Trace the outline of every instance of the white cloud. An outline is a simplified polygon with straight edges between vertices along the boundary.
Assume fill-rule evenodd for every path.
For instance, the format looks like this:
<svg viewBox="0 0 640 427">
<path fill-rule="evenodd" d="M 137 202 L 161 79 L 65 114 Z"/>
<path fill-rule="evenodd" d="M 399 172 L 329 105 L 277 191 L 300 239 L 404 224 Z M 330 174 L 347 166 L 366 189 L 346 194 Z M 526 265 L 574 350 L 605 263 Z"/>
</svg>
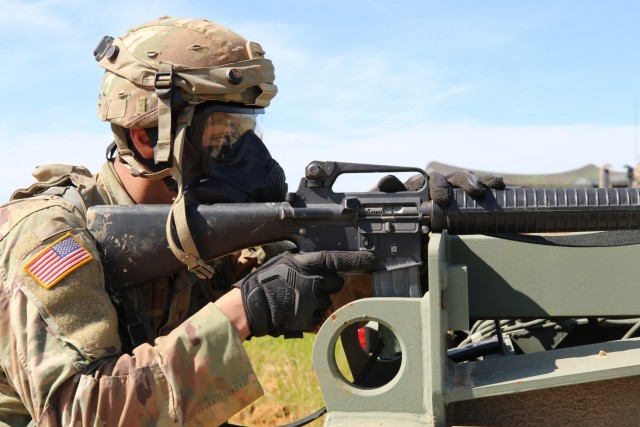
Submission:
<svg viewBox="0 0 640 427">
<path fill-rule="evenodd" d="M 501 172 L 546 173 L 559 172 L 583 166 L 590 163 L 599 164 L 609 163 L 616 167 L 622 167 L 626 164 L 635 164 L 636 158 L 633 126 L 604 127 L 584 124 L 555 126 L 477 126 L 469 124 L 459 125 L 427 126 L 423 129 L 424 145 L 429 148 L 430 160 L 436 160 L 464 167 L 493 170 Z"/>
<path fill-rule="evenodd" d="M 117 0 L 106 5 L 78 0 L 0 0 L 0 44 L 6 46 L 5 58 L 21 76 L 8 76 L 16 87 L 26 87 L 32 79 L 43 79 L 39 74 L 21 81 L 18 77 L 39 73 L 43 55 L 47 55 L 48 79 L 57 83 L 50 99 L 37 102 L 53 101 L 63 113 L 76 110 L 74 102 L 93 111 L 98 80 L 92 82 L 90 102 L 68 99 L 80 89 L 75 76 L 59 69 L 72 66 L 80 77 L 93 63 L 89 53 L 102 34 L 120 35 L 133 26 L 163 13 L 186 16 L 205 15 L 263 44 L 276 66 L 276 82 L 281 90 L 267 116 L 267 142 L 276 158 L 285 166 L 291 185 L 296 185 L 306 164 L 313 159 L 423 167 L 432 159 L 466 168 L 493 170 L 498 172 L 549 173 L 573 169 L 589 163 L 609 163 L 618 169 L 636 162 L 636 143 L 632 126 L 610 127 L 591 125 L 527 126 L 478 125 L 485 110 L 502 109 L 496 120 L 509 121 L 504 92 L 498 91 L 486 99 L 480 95 L 488 93 L 485 71 L 477 62 L 489 51 L 501 51 L 496 57 L 528 56 L 537 39 L 524 37 L 545 27 L 548 18 L 543 10 L 523 22 L 486 11 L 489 22 L 504 21 L 505 26 L 487 25 L 481 18 L 439 13 L 419 32 L 425 37 L 406 39 L 406 43 L 389 46 L 383 31 L 378 38 L 356 38 L 327 44 L 322 36 L 323 20 L 299 20 L 297 15 L 272 14 L 260 21 L 236 14 L 233 7 L 217 9 L 205 2 L 178 3 L 159 0 L 150 13 L 148 3 Z M 2 198 L 14 188 L 32 182 L 29 173 L 36 164 L 59 162 L 84 164 L 96 172 L 103 160 L 102 153 L 110 135 L 106 132 L 57 130 L 76 126 L 84 117 L 61 118 L 51 132 L 31 133 L 24 123 L 52 123 L 51 107 L 46 116 L 28 115 L 6 103 L 0 122 L 0 139 L 14 142 L 16 150 L 6 155 L 0 173 Z M 476 117 L 474 122 L 428 124 L 427 120 L 449 120 L 453 118 Z M 559 123 L 565 115 L 532 118 L 538 123 Z M 541 96 L 543 106 L 536 110 L 552 110 L 554 97 Z M 600 115 L 604 116 L 617 105 L 613 102 L 597 102 L 608 106 Z M 466 68 L 481 71 L 466 75 L 452 71 Z M 11 131 L 2 132 L 3 126 L 16 119 Z M 509 17 L 525 15 L 517 8 L 505 16 Z M 81 48 L 82 60 L 68 54 Z M 372 7 L 389 7 L 383 1 Z M 503 71 L 498 63 L 489 69 Z M 497 74 L 499 79 L 508 79 L 508 74 Z M 73 81 L 72 91 L 63 87 Z M 528 99 L 516 97 L 524 105 Z M 406 46 L 416 49 L 407 54 Z"/>
<path fill-rule="evenodd" d="M 98 172 L 105 158 L 104 153 L 110 140 L 108 133 L 96 134 L 85 132 L 72 131 L 39 133 L 32 133 L 24 132 L 19 135 L 11 135 L 0 128 L 0 141 L 11 141 L 12 149 L 5 152 L 0 170 L 0 203 L 6 201 L 14 190 L 28 186 L 35 181 L 30 174 L 38 166 L 48 164 L 69 164 L 86 166 L 94 173 Z"/>
<path fill-rule="evenodd" d="M 590 125 L 542 126 L 485 126 L 468 123 L 450 124 L 426 124 L 409 128 L 391 129 L 387 127 L 345 136 L 333 133 L 295 132 L 272 128 L 265 131 L 265 141 L 272 154 L 284 166 L 291 189 L 296 188 L 307 164 L 313 160 L 376 164 L 425 168 L 430 161 L 438 161 L 463 168 L 508 173 L 552 173 L 570 170 L 589 164 L 611 164 L 615 170 L 622 170 L 624 165 L 635 165 L 636 151 L 633 126 L 605 127 Z M 107 144 L 111 140 L 109 132 L 75 131 L 33 132 L 14 135 L 0 129 L 0 140 L 12 142 L 12 151 L 5 155 L 0 173 L 0 200 L 6 200 L 15 188 L 26 186 L 33 182 L 30 172 L 38 165 L 56 163 L 83 165 L 95 173 L 102 165 Z M 350 181 L 361 191 L 367 190 L 376 179 L 366 174 Z"/>
<path fill-rule="evenodd" d="M 553 173 L 566 171 L 590 164 L 602 165 L 609 164 L 619 171 L 626 165 L 635 165 L 636 157 L 633 126 L 603 127 L 589 125 L 500 127 L 459 123 L 445 125 L 427 124 L 404 129 L 389 130 L 348 138 L 331 135 L 290 133 L 274 130 L 266 133 L 266 141 L 273 155 L 284 167 L 291 185 L 295 185 L 303 175 L 306 164 L 313 160 L 328 160 L 425 168 L 430 161 L 438 161 L 463 168 L 508 173 Z M 363 176 L 353 182 L 362 190 L 371 185 L 372 177 Z"/>
</svg>

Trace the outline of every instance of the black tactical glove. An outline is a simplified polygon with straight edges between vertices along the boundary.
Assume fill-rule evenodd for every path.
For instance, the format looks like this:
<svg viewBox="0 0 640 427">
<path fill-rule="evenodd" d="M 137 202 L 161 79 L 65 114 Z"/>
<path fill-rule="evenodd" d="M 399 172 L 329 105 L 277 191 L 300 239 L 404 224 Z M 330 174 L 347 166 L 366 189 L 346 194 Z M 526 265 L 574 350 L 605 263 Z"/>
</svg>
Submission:
<svg viewBox="0 0 640 427">
<path fill-rule="evenodd" d="M 501 190 L 505 188 L 502 177 L 490 175 L 477 176 L 475 173 L 468 171 L 457 171 L 445 176 L 438 172 L 433 171 L 428 173 L 429 181 L 429 197 L 438 205 L 443 208 L 448 207 L 450 200 L 453 188 L 461 188 L 473 198 L 480 197 L 485 193 L 488 188 Z M 410 177 L 404 184 L 396 177 L 392 175 L 385 176 L 379 181 L 378 186 L 379 190 L 384 192 L 413 191 L 420 189 L 424 184 L 424 177 L 419 174 Z"/>
<path fill-rule="evenodd" d="M 292 336 L 300 336 L 302 332 L 311 330 L 321 323 L 323 313 L 332 305 L 329 295 L 342 289 L 343 281 L 336 273 L 341 272 L 365 271 L 373 267 L 375 257 L 373 253 L 364 251 L 327 251 L 296 254 L 290 253 L 283 253 L 271 259 L 261 267 L 235 285 L 241 289 L 245 311 L 252 336 L 270 335 L 275 337 L 285 334 Z"/>
</svg>

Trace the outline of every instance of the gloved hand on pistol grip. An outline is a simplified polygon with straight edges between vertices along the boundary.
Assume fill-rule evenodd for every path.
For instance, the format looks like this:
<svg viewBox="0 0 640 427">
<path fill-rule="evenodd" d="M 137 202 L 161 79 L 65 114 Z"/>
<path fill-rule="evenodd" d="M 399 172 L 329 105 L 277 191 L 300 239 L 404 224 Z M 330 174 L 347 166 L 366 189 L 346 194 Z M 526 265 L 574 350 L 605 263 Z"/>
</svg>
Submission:
<svg viewBox="0 0 640 427">
<path fill-rule="evenodd" d="M 429 178 L 428 182 L 429 192 L 429 197 L 438 205 L 443 208 L 448 207 L 452 193 L 452 188 L 461 188 L 470 196 L 474 198 L 480 197 L 484 195 L 487 189 L 492 189 L 503 190 L 505 187 L 502 177 L 491 175 L 485 175 L 479 176 L 472 172 L 468 171 L 457 171 L 445 176 L 438 172 L 432 171 L 427 174 Z M 379 180 L 378 187 L 380 191 L 391 193 L 401 191 L 414 191 L 418 190 L 424 186 L 424 175 L 418 174 L 410 177 L 404 184 L 396 177 L 392 175 L 388 175 Z"/>
<path fill-rule="evenodd" d="M 273 258 L 235 285 L 241 289 L 245 312 L 252 336 L 258 337 L 268 335 L 276 337 L 284 334 L 291 335 L 299 335 L 303 332 L 312 330 L 321 322 L 323 313 L 332 305 L 329 295 L 339 291 L 343 285 L 343 279 L 336 273 L 345 272 L 365 272 L 374 266 L 375 256 L 372 252 L 362 251 L 323 251 L 304 253 L 283 253 Z"/>
</svg>

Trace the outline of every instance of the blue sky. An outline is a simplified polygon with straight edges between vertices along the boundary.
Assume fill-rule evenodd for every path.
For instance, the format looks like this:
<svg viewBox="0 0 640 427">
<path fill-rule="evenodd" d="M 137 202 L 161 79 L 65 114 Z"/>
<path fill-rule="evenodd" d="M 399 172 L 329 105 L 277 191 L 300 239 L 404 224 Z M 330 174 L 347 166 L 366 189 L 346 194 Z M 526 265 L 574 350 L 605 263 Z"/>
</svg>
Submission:
<svg viewBox="0 0 640 427">
<path fill-rule="evenodd" d="M 163 15 L 208 18 L 260 43 L 274 63 L 279 92 L 265 116 L 265 140 L 274 155 L 284 166 L 291 186 L 295 186 L 308 162 L 315 159 L 425 167 L 432 159 L 466 168 L 505 172 L 544 173 L 565 171 L 588 164 L 611 164 L 615 170 L 637 162 L 640 61 L 637 49 L 640 38 L 640 1 L 620 1 L 386 1 L 288 0 L 231 2 L 227 1 L 125 1 L 91 2 L 76 0 L 0 0 L 0 74 L 3 84 L 0 112 L 0 134 L 5 154 L 0 167 L 0 198 L 5 200 L 14 188 L 31 183 L 30 171 L 39 163 L 80 163 L 97 172 L 102 162 L 104 149 L 111 140 L 109 126 L 96 118 L 96 102 L 102 70 L 97 67 L 91 53 L 102 35 L 122 36 L 128 28 Z"/>
</svg>

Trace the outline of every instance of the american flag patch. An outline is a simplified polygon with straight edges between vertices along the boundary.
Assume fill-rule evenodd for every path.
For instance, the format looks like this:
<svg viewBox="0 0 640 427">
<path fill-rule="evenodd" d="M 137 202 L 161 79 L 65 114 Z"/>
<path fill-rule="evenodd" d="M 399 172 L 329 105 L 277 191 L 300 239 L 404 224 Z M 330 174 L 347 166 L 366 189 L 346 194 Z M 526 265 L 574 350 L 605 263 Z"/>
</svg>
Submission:
<svg viewBox="0 0 640 427">
<path fill-rule="evenodd" d="M 47 247 L 26 264 L 23 268 L 27 272 L 42 286 L 46 289 L 49 289 L 73 271 L 93 259 L 92 255 L 75 239 L 71 233 L 68 233 Z"/>
</svg>

